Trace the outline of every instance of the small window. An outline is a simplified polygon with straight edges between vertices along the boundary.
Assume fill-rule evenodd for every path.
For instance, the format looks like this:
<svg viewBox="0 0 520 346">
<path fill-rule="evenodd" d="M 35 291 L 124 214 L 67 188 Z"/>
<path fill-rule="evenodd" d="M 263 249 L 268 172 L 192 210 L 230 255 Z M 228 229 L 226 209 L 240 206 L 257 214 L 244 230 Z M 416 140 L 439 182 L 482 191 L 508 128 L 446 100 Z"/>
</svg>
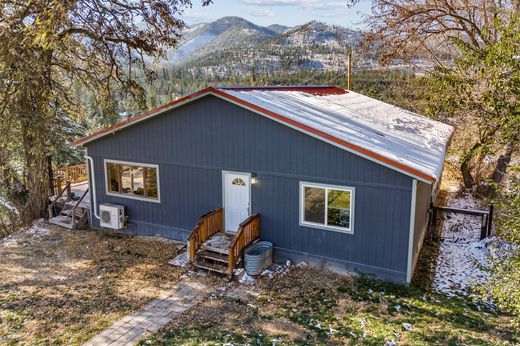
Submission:
<svg viewBox="0 0 520 346">
<path fill-rule="evenodd" d="M 235 178 L 232 182 L 232 185 L 244 186 L 246 185 L 243 179 L 239 178 Z"/>
<path fill-rule="evenodd" d="M 349 233 L 353 233 L 353 212 L 354 188 L 330 185 L 307 183 L 300 183 L 300 204 L 301 208 L 300 215 L 300 224 L 306 226 L 328 229 Z"/>
<path fill-rule="evenodd" d="M 159 201 L 158 180 L 158 166 L 154 165 L 137 164 L 106 160 L 107 190 L 108 194 L 131 198 Z"/>
</svg>

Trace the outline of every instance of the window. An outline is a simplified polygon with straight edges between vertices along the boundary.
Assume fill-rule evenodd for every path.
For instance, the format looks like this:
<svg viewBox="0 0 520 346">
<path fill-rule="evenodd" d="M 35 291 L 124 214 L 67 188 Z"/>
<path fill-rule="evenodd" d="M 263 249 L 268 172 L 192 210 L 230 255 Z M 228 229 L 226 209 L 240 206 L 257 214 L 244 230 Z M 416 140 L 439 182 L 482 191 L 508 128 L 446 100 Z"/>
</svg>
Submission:
<svg viewBox="0 0 520 346">
<path fill-rule="evenodd" d="M 308 183 L 300 182 L 300 224 L 305 226 L 328 229 L 338 231 L 349 233 L 353 233 L 354 188 L 313 183 Z"/>
<path fill-rule="evenodd" d="M 159 198 L 158 165 L 143 164 L 108 160 L 105 160 L 106 175 L 107 183 L 107 194 L 130 198 L 154 201 L 158 202 Z"/>
<path fill-rule="evenodd" d="M 243 179 L 239 178 L 235 178 L 232 182 L 232 186 L 233 185 L 245 186 L 246 185 Z"/>
</svg>

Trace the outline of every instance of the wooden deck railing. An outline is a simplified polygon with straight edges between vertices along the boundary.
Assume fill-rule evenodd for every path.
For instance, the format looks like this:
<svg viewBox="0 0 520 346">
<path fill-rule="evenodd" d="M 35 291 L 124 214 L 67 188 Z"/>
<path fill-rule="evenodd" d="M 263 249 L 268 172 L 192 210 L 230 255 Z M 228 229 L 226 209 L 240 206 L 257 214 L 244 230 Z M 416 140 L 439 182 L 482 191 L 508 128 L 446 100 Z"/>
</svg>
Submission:
<svg viewBox="0 0 520 346">
<path fill-rule="evenodd" d="M 55 180 L 55 191 L 59 194 L 61 191 L 62 187 L 65 182 L 70 182 L 74 184 L 86 181 L 88 180 L 88 172 L 86 163 L 72 166 L 67 166 L 56 169 L 53 172 L 53 176 Z"/>
<path fill-rule="evenodd" d="M 201 245 L 213 235 L 223 230 L 223 217 L 222 208 L 218 208 L 202 216 L 188 238 L 189 244 L 190 258 L 190 262 L 194 262 L 197 250 L 199 249 Z"/>
<path fill-rule="evenodd" d="M 260 237 L 260 213 L 255 213 L 249 217 L 240 224 L 238 229 L 235 235 L 228 248 L 228 276 L 230 280 L 233 275 L 234 270 L 238 260 L 244 249 L 254 241 Z"/>
</svg>

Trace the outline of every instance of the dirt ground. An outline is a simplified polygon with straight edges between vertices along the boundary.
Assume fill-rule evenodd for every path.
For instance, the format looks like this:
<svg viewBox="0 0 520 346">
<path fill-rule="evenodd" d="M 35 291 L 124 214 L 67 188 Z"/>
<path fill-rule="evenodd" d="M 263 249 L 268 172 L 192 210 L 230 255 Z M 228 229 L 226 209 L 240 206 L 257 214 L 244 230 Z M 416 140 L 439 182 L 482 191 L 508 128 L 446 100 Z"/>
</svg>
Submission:
<svg viewBox="0 0 520 346">
<path fill-rule="evenodd" d="M 136 311 L 148 301 L 157 297 L 160 291 L 170 289 L 185 270 L 167 264 L 168 260 L 181 251 L 179 243 L 158 239 L 118 235 L 114 233 L 94 231 L 70 231 L 39 220 L 28 230 L 20 231 L 0 240 L 0 344 L 80 344 L 107 327 L 120 318 Z"/>
</svg>

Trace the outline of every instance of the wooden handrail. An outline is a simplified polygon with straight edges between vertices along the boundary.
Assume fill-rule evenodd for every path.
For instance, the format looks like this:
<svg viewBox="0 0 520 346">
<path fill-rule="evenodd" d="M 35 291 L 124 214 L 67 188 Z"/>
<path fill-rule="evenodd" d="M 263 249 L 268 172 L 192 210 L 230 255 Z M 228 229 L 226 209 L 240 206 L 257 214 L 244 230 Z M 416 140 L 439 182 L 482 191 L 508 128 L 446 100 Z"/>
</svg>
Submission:
<svg viewBox="0 0 520 346">
<path fill-rule="evenodd" d="M 260 237 L 260 213 L 255 213 L 249 217 L 240 224 L 238 229 L 235 235 L 228 248 L 228 278 L 231 279 L 238 259 L 246 247 Z"/>
<path fill-rule="evenodd" d="M 196 253 L 200 246 L 213 235 L 223 230 L 223 217 L 222 208 L 218 208 L 205 214 L 201 217 L 188 238 L 189 243 L 190 261 L 192 264 L 195 260 Z"/>
<path fill-rule="evenodd" d="M 71 215 L 72 217 L 71 221 L 74 229 L 76 228 L 76 222 L 75 218 L 76 210 L 77 209 L 84 198 L 88 193 L 89 189 L 87 188 L 81 197 L 74 206 L 71 211 Z"/>
<path fill-rule="evenodd" d="M 52 212 L 54 206 L 57 202 L 62 196 L 64 192 L 69 191 L 68 194 L 70 191 L 70 187 L 71 181 L 67 182 L 66 188 L 59 193 L 49 206 L 48 208 L 49 214 L 49 218 L 51 218 L 54 216 Z M 69 196 L 68 197 L 69 199 Z"/>
<path fill-rule="evenodd" d="M 76 209 L 82 201 L 87 194 L 88 194 L 89 190 L 88 188 L 87 188 L 81 197 L 74 206 L 74 209 Z"/>
</svg>

